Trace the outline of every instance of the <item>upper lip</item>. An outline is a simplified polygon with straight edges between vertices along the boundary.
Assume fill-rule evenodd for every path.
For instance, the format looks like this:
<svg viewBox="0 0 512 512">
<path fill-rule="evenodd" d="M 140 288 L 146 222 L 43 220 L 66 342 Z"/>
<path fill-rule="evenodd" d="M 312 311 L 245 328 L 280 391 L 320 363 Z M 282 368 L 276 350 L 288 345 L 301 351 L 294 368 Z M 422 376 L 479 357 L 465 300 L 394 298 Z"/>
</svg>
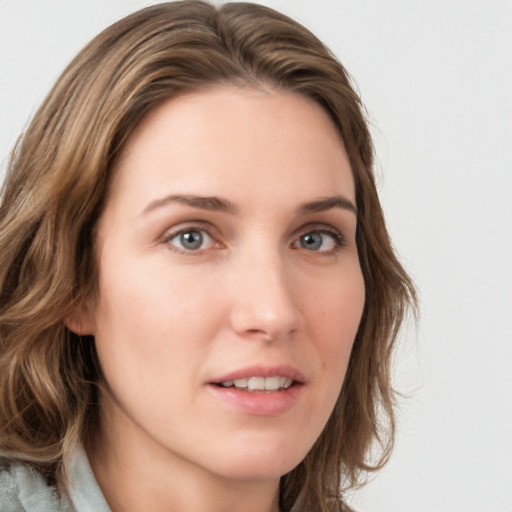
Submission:
<svg viewBox="0 0 512 512">
<path fill-rule="evenodd" d="M 283 364 L 278 365 L 254 365 L 234 370 L 210 381 L 213 384 L 219 384 L 223 382 L 253 377 L 265 377 L 279 376 L 289 378 L 298 383 L 305 383 L 305 376 L 297 369 L 289 365 Z"/>
</svg>

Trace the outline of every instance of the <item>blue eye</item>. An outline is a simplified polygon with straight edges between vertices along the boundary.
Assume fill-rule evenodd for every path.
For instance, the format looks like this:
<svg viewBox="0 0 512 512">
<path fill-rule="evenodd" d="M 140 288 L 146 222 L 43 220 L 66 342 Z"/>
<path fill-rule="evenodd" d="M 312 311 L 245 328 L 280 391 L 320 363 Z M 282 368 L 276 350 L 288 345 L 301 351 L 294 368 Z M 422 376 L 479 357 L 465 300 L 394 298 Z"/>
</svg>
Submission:
<svg viewBox="0 0 512 512">
<path fill-rule="evenodd" d="M 213 245 L 214 241 L 210 235 L 203 230 L 195 229 L 185 229 L 173 235 L 169 238 L 168 242 L 180 249 L 187 251 L 196 251 L 202 249 L 207 249 Z"/>
<path fill-rule="evenodd" d="M 296 243 L 301 248 L 309 251 L 330 252 L 342 246 L 341 235 L 324 231 L 311 231 L 300 236 Z"/>
</svg>

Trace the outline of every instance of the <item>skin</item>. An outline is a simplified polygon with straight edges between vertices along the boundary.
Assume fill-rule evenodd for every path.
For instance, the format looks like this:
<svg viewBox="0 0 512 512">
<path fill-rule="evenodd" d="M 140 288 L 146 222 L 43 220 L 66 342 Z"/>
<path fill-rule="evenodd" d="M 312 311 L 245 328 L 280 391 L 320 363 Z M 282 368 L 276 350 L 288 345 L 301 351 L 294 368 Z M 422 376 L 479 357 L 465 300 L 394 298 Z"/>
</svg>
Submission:
<svg viewBox="0 0 512 512">
<path fill-rule="evenodd" d="M 293 93 L 222 86 L 173 98 L 149 114 L 137 128 L 124 149 L 98 229 L 99 295 L 69 322 L 72 330 L 94 334 L 105 381 L 100 398 L 101 425 L 87 450 L 93 469 L 112 511 L 259 512 L 277 511 L 279 478 L 302 460 L 322 431 L 339 394 L 364 305 L 364 286 L 355 242 L 356 216 L 347 204 L 354 203 L 354 183 L 345 147 L 327 114 L 313 101 Z M 211 381 L 237 369 L 253 365 L 291 365 L 304 375 L 297 403 L 283 413 L 268 416 L 241 411 L 212 394 Z M 168 198 L 178 194 L 221 198 L 231 203 L 233 211 L 216 211 Z M 345 201 L 320 211 L 298 211 L 301 205 L 335 196 Z M 197 250 L 183 245 L 183 232 L 204 238 Z"/>
</svg>

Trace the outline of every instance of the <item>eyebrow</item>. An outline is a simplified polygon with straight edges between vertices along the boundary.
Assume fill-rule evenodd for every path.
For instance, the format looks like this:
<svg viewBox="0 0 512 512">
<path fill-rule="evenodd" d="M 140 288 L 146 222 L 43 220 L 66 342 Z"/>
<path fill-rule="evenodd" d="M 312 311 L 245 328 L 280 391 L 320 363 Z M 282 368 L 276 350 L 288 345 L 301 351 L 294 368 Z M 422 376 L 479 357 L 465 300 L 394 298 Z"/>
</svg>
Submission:
<svg viewBox="0 0 512 512">
<path fill-rule="evenodd" d="M 339 208 L 350 211 L 357 216 L 358 210 L 351 200 L 345 197 L 338 195 L 322 198 L 311 202 L 307 202 L 300 205 L 297 210 L 299 214 L 315 213 L 325 211 L 334 208 Z"/>
<path fill-rule="evenodd" d="M 144 214 L 172 203 L 177 203 L 192 207 L 210 211 L 216 211 L 231 214 L 237 214 L 239 210 L 237 206 L 229 200 L 220 198 L 216 196 L 199 196 L 193 195 L 173 194 L 155 200 L 149 203 L 143 210 Z M 356 215 L 358 212 L 356 207 L 348 198 L 338 195 L 328 197 L 300 204 L 296 211 L 300 215 L 322 212 L 334 208 L 339 208 L 350 211 Z"/>
<path fill-rule="evenodd" d="M 163 206 L 173 203 L 177 203 L 192 207 L 210 211 L 217 211 L 225 213 L 234 214 L 238 213 L 238 209 L 236 205 L 228 200 L 213 196 L 201 196 L 176 194 L 174 195 L 169 195 L 151 202 L 144 208 L 143 213 L 147 213 Z"/>
</svg>

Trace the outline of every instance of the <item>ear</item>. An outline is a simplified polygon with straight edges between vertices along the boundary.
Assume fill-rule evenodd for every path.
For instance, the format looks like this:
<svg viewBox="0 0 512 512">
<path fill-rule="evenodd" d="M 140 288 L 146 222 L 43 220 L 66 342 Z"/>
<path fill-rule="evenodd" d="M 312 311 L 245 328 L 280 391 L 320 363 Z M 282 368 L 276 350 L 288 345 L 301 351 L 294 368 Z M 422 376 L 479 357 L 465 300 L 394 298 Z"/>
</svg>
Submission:
<svg viewBox="0 0 512 512">
<path fill-rule="evenodd" d="M 64 319 L 64 323 L 68 329 L 78 335 L 94 335 L 95 331 L 95 321 L 93 313 L 89 305 L 83 304 L 78 306 L 68 315 Z"/>
</svg>

